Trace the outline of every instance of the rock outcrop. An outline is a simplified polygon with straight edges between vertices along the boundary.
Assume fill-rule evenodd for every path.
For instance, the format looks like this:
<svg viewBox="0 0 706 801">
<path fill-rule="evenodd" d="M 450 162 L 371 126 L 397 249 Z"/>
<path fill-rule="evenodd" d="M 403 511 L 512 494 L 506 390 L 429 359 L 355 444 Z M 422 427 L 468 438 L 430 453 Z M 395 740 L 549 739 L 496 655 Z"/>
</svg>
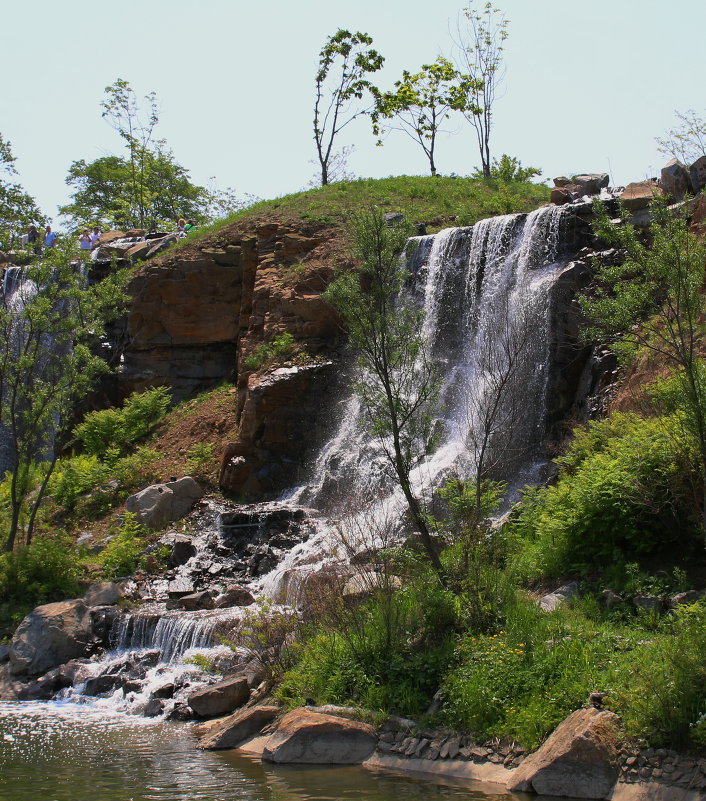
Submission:
<svg viewBox="0 0 706 801">
<path fill-rule="evenodd" d="M 507 787 L 510 791 L 535 792 L 542 795 L 579 797 L 589 799 L 604 799 L 609 797 L 618 779 L 620 770 L 617 716 L 611 712 L 590 707 L 576 711 L 560 724 L 538 750 L 526 758 L 508 782 Z"/>
<path fill-rule="evenodd" d="M 304 707 L 292 711 L 283 717 L 277 729 L 269 738 L 264 748 L 262 756 L 263 760 L 278 763 L 311 764 L 358 764 L 366 760 L 373 753 L 377 740 L 374 729 L 369 725 L 344 718 L 309 711 Z"/>
<path fill-rule="evenodd" d="M 167 523 L 181 519 L 191 510 L 196 502 L 203 496 L 203 492 L 195 480 L 188 475 L 180 479 L 162 484 L 152 485 L 129 497 L 126 502 L 127 511 L 133 513 L 141 523 L 155 529 L 163 528 Z"/>
<path fill-rule="evenodd" d="M 257 706 L 247 709 L 241 710 L 221 720 L 209 727 L 206 733 L 199 742 L 198 747 L 203 750 L 218 750 L 234 748 L 244 741 L 256 735 L 280 713 L 279 707 L 273 706 Z"/>
<path fill-rule="evenodd" d="M 215 717 L 229 713 L 246 703 L 250 695 L 250 689 L 247 678 L 242 676 L 236 676 L 217 683 L 191 694 L 188 699 L 189 705 L 198 716 L 204 718 Z"/>
<path fill-rule="evenodd" d="M 94 644 L 91 616 L 89 608 L 83 600 L 69 600 L 36 607 L 22 622 L 17 629 L 10 644 L 9 657 L 12 674 L 40 675 L 73 659 L 88 655 Z"/>
</svg>

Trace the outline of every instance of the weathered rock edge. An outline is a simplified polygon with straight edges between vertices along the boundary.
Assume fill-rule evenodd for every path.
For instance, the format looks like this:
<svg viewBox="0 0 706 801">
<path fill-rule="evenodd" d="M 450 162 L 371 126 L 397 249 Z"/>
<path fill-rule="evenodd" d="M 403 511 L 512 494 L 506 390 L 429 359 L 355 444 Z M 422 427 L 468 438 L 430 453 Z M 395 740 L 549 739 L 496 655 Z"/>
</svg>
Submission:
<svg viewBox="0 0 706 801">
<path fill-rule="evenodd" d="M 430 754 L 431 742 L 423 737 L 406 737 L 415 741 L 401 752 L 390 753 L 389 722 L 377 741 L 374 751 L 364 758 L 348 749 L 348 732 L 358 727 L 370 732 L 372 728 L 340 716 L 323 713 L 323 708 L 299 708 L 284 716 L 274 733 L 258 734 L 253 725 L 251 739 L 243 740 L 237 748 L 264 760 L 295 763 L 342 764 L 340 757 L 330 758 L 329 745 L 346 753 L 346 764 L 359 764 L 368 769 L 408 773 L 441 778 L 466 779 L 479 785 L 474 787 L 490 794 L 520 791 L 539 792 L 548 796 L 561 794 L 576 798 L 600 798 L 606 801 L 703 801 L 706 787 L 706 760 L 695 761 L 689 786 L 665 783 L 667 775 L 660 782 L 648 776 L 632 783 L 625 774 L 631 767 L 625 764 L 626 750 L 620 748 L 618 718 L 611 712 L 590 707 L 576 711 L 560 724 L 541 747 L 526 758 L 509 753 L 504 765 L 500 747 L 497 752 L 485 747 L 453 747 L 463 739 L 458 735 L 449 734 L 440 753 Z M 255 707 L 214 723 L 199 747 L 208 747 L 206 743 L 228 729 L 226 722 L 234 724 L 239 740 L 238 723 L 240 715 L 247 716 L 259 708 Z M 408 733 L 413 722 L 398 719 L 398 737 Z M 263 725 L 274 719 L 276 712 L 274 707 L 263 707 Z M 326 725 L 336 726 L 336 743 L 330 743 Z M 271 758 L 280 745 L 284 745 L 278 759 Z M 307 750 L 316 750 L 314 757 Z M 667 760 L 676 758 L 667 753 Z"/>
</svg>

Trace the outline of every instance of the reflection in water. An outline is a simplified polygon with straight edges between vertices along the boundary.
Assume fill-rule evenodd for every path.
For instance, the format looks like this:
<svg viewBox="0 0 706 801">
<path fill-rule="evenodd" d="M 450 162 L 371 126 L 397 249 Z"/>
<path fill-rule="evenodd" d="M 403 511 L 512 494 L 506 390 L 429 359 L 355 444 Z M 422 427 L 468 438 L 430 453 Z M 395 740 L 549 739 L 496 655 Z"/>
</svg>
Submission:
<svg viewBox="0 0 706 801">
<path fill-rule="evenodd" d="M 25 702 L 20 704 L 0 703 L 0 801 L 245 801 L 341 801 L 348 798 L 363 801 L 437 801 L 462 798 L 482 801 L 491 797 L 459 786 L 446 785 L 352 767 L 320 766 L 270 766 L 234 752 L 202 752 L 195 749 L 195 739 L 187 726 L 119 715 L 111 716 L 88 705 Z M 494 795 L 494 801 L 510 797 Z"/>
</svg>

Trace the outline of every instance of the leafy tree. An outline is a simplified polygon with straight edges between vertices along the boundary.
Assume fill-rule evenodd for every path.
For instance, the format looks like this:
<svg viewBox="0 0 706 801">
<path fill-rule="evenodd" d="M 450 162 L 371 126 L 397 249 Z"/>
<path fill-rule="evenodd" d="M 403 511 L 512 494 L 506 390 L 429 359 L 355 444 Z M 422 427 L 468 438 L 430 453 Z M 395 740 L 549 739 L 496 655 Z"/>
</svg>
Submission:
<svg viewBox="0 0 706 801">
<path fill-rule="evenodd" d="M 10 179 L 18 173 L 15 166 L 16 158 L 12 153 L 11 144 L 0 135 L 0 248 L 9 249 L 13 247 L 14 241 L 19 232 L 31 224 L 44 225 L 47 220 L 37 206 L 35 201 L 20 185 Z"/>
<path fill-rule="evenodd" d="M 366 33 L 340 29 L 329 37 L 319 55 L 318 69 L 315 78 L 314 136 L 321 177 L 321 185 L 326 185 L 331 181 L 330 168 L 337 155 L 333 148 L 336 138 L 343 129 L 364 112 L 357 103 L 373 86 L 365 76 L 380 69 L 384 62 L 384 57 L 371 47 L 373 39 Z"/>
<path fill-rule="evenodd" d="M 106 322 L 116 314 L 123 301 L 123 288 L 127 278 L 122 272 L 115 273 L 98 283 L 91 285 L 73 261 L 73 242 L 66 241 L 49 250 L 43 260 L 25 268 L 22 282 L 15 292 L 4 295 L 0 307 L 0 427 L 9 441 L 10 485 L 10 523 L 4 550 L 11 551 L 15 545 L 23 513 L 27 513 L 26 544 L 31 540 L 36 515 L 54 466 L 61 440 L 71 420 L 76 401 L 86 394 L 99 374 L 107 369 L 105 362 L 90 347 L 103 333 Z M 42 462 L 39 488 L 35 489 L 33 478 L 37 474 L 37 462 Z"/>
<path fill-rule="evenodd" d="M 372 113 L 373 133 L 378 136 L 385 129 L 401 130 L 419 144 L 428 160 L 432 177 L 437 174 L 434 157 L 437 135 L 448 118 L 453 111 L 467 113 L 470 94 L 480 89 L 480 82 L 463 75 L 445 58 L 440 57 L 432 64 L 422 65 L 421 71 L 415 74 L 404 70 L 402 79 L 396 82 L 394 92 L 375 93 L 376 99 L 375 107 Z"/>
<path fill-rule="evenodd" d="M 508 35 L 507 29 L 509 22 L 498 8 L 487 2 L 479 11 L 470 6 L 464 9 L 457 25 L 456 44 L 459 70 L 471 78 L 467 85 L 468 90 L 465 117 L 475 130 L 482 168 L 483 177 L 491 178 L 490 138 L 492 126 L 492 112 L 498 86 L 503 80 L 503 45 Z"/>
<path fill-rule="evenodd" d="M 198 223 L 208 222 L 211 216 L 232 204 L 232 190 L 221 192 L 193 184 L 186 169 L 179 164 L 163 139 L 155 140 L 154 133 L 158 120 L 155 93 L 146 95 L 147 111 L 144 115 L 134 91 L 126 80 L 119 79 L 106 89 L 106 99 L 102 102 L 103 116 L 124 140 L 127 156 L 103 156 L 91 162 L 80 160 L 71 163 L 66 183 L 74 188 L 72 202 L 62 207 L 60 213 L 70 216 L 77 226 L 98 222 L 112 227 L 125 228 L 139 227 L 144 228 L 164 227 L 180 217 L 187 217 Z"/>
<path fill-rule="evenodd" d="M 656 203 L 652 205 L 653 221 L 647 241 L 624 219 L 620 225 L 613 224 L 598 201 L 594 206 L 597 216 L 596 233 L 609 244 L 625 249 L 626 259 L 622 265 L 605 265 L 598 267 L 596 288 L 581 299 L 582 307 L 595 324 L 588 334 L 619 336 L 622 342 L 658 355 L 674 370 L 681 392 L 684 426 L 696 443 L 700 467 L 702 520 L 706 534 L 706 373 L 700 355 L 706 332 L 706 320 L 703 313 L 703 289 L 706 244 L 690 232 L 684 214 L 667 209 L 664 204 Z"/>
<path fill-rule="evenodd" d="M 534 167 L 523 167 L 520 160 L 503 153 L 500 160 L 493 159 L 489 178 L 507 183 L 520 182 L 529 182 L 533 178 L 541 175 L 541 169 Z M 471 177 L 476 178 L 482 178 L 486 177 L 481 169 L 477 169 L 472 173 Z"/>
<path fill-rule="evenodd" d="M 426 452 L 431 438 L 433 406 L 438 396 L 437 372 L 429 357 L 422 331 L 423 312 L 400 293 L 406 274 L 398 259 L 410 232 L 405 224 L 388 225 L 377 208 L 360 213 L 353 221 L 354 252 L 361 265 L 361 275 L 350 273 L 342 276 L 330 285 L 326 297 L 345 318 L 351 343 L 357 353 L 362 375 L 355 385 L 365 413 L 365 424 L 379 442 L 405 498 L 411 519 L 431 563 L 443 581 L 443 568 L 431 537 L 429 526 L 411 477 L 412 468 Z"/>
<path fill-rule="evenodd" d="M 685 112 L 675 112 L 680 124 L 668 131 L 666 137 L 656 139 L 660 152 L 669 154 L 688 165 L 706 154 L 706 120 L 692 109 Z"/>
</svg>

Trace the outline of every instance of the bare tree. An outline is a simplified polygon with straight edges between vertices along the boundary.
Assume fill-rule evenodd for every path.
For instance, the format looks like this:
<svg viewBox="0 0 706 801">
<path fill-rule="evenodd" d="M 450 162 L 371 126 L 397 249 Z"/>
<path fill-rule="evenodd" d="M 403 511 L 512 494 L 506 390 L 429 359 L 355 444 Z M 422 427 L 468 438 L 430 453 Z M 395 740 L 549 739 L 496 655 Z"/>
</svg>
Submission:
<svg viewBox="0 0 706 801">
<path fill-rule="evenodd" d="M 466 76 L 467 100 L 464 115 L 475 130 L 482 166 L 483 177 L 491 178 L 490 138 L 492 126 L 492 112 L 498 87 L 504 77 L 503 53 L 509 22 L 500 10 L 488 2 L 479 11 L 470 6 L 459 15 L 454 40 L 458 70 Z"/>
</svg>

